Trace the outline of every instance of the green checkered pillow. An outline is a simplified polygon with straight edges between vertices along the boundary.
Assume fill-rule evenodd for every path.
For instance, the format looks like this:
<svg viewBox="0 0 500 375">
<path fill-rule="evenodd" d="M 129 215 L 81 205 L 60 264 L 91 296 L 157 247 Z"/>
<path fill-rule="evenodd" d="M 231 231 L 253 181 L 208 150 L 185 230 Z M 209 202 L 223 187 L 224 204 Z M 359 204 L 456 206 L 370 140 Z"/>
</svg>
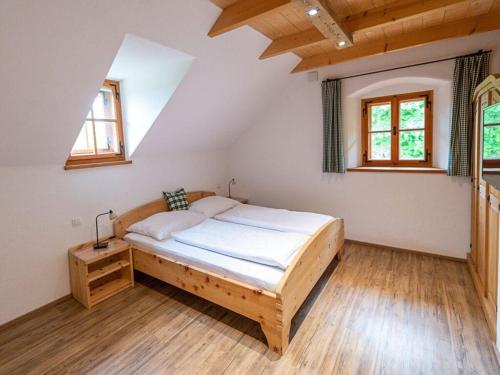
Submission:
<svg viewBox="0 0 500 375">
<path fill-rule="evenodd" d="M 184 210 L 188 210 L 189 206 L 185 190 L 182 188 L 174 192 L 163 192 L 163 196 L 167 203 L 170 210 L 173 211 Z"/>
</svg>

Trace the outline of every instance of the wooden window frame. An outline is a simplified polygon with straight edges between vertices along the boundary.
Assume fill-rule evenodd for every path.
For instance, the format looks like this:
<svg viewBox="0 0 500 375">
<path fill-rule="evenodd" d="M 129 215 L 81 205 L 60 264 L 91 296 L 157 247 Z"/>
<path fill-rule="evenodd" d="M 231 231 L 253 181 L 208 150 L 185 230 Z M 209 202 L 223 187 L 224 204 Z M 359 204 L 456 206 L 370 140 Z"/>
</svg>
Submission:
<svg viewBox="0 0 500 375">
<path fill-rule="evenodd" d="M 500 168 L 500 159 L 484 159 L 484 132 L 485 128 L 490 127 L 500 127 L 500 124 L 483 124 L 482 129 L 483 134 L 482 135 L 482 140 L 483 144 L 481 148 L 481 151 L 483 154 L 481 158 L 483 166 L 483 168 Z"/>
<path fill-rule="evenodd" d="M 491 168 L 493 169 L 500 168 L 500 159 L 484 159 L 484 131 L 486 127 L 496 126 L 500 126 L 500 123 L 484 124 L 484 112 L 487 108 L 492 106 L 496 104 L 496 103 L 489 104 L 492 100 L 491 92 L 488 92 L 488 99 L 487 103 L 488 103 L 485 107 L 481 109 L 481 159 L 483 168 Z"/>
<path fill-rule="evenodd" d="M 74 169 L 78 166 L 85 166 L 90 167 L 95 164 L 95 166 L 102 166 L 108 164 L 118 164 L 122 162 L 125 163 L 126 159 L 123 125 L 120 91 L 120 86 L 118 81 L 109 80 L 105 80 L 102 87 L 106 87 L 111 89 L 113 93 L 113 97 L 116 115 L 116 120 L 102 119 L 98 119 L 99 121 L 116 122 L 116 132 L 120 150 L 120 153 L 99 154 L 91 155 L 69 155 L 65 165 L 66 169 Z"/>
<path fill-rule="evenodd" d="M 365 99 L 361 100 L 361 116 L 362 166 L 365 167 L 432 167 L 432 147 L 433 143 L 432 139 L 433 131 L 433 90 L 402 94 L 380 97 Z M 425 141 L 425 159 L 421 160 L 399 160 L 399 143 L 400 133 L 405 130 L 400 130 L 399 111 L 399 103 L 402 102 L 421 99 L 426 98 L 425 115 L 425 127 L 424 131 Z M 375 104 L 381 104 L 384 103 L 391 103 L 391 160 L 372 160 L 368 159 L 370 143 L 369 140 L 369 106 Z"/>
</svg>

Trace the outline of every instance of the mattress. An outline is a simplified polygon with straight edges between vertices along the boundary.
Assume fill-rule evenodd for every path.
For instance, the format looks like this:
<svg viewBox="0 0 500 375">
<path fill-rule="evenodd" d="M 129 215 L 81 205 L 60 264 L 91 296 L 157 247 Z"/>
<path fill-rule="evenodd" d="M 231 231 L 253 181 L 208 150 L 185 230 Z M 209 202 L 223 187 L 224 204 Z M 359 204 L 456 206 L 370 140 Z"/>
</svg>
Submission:
<svg viewBox="0 0 500 375">
<path fill-rule="evenodd" d="M 308 235 L 312 235 L 320 229 L 325 224 L 335 219 L 331 216 L 307 212 L 292 211 L 284 209 L 279 209 L 243 204 L 234 207 L 215 216 L 215 219 L 223 221 L 280 231 L 301 233 Z"/>
<path fill-rule="evenodd" d="M 208 271 L 252 285 L 259 288 L 274 292 L 283 276 L 285 272 L 278 268 L 231 257 L 214 252 L 178 242 L 172 239 L 167 239 L 162 241 L 158 241 L 153 238 L 135 233 L 129 233 L 123 238 L 131 243 L 152 251 L 160 255 L 164 255 L 175 260 L 192 266 L 201 268 Z"/>
</svg>

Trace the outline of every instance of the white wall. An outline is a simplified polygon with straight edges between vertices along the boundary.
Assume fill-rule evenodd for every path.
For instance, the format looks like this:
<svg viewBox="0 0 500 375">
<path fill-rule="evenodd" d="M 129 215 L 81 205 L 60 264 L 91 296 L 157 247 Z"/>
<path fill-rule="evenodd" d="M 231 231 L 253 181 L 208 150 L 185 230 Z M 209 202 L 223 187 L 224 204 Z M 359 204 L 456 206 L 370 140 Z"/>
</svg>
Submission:
<svg viewBox="0 0 500 375">
<path fill-rule="evenodd" d="M 180 83 L 188 72 L 194 58 L 186 54 L 142 38 L 127 34 L 115 58 L 106 78 L 120 81 L 120 88 L 127 157 L 133 155 L 138 146 L 176 90 Z"/>
<path fill-rule="evenodd" d="M 294 76 L 287 88 L 251 128 L 244 132 L 231 149 L 230 173 L 239 180 L 234 194 L 249 197 L 252 203 L 301 210 L 315 211 L 345 218 L 346 238 L 445 255 L 464 259 L 469 248 L 470 185 L 468 178 L 453 178 L 438 174 L 373 173 L 351 172 L 344 175 L 322 173 L 322 115 L 320 82 L 309 82 L 306 74 Z M 356 167 L 360 161 L 360 99 L 397 93 L 431 89 L 435 91 L 434 130 L 434 164 L 446 168 L 449 138 L 450 88 L 453 72 L 453 61 L 361 77 L 343 81 L 343 100 L 347 165 Z M 394 66 L 475 51 L 481 47 L 498 46 L 498 32 L 473 38 L 464 39 L 357 61 L 320 70 L 320 79 L 379 69 L 383 67 Z M 500 71 L 500 60 L 497 53 L 492 60 L 492 71 Z"/>
<path fill-rule="evenodd" d="M 0 208 L 1 215 L 0 236 L 1 240 L 0 283 L 0 324 L 47 303 L 70 293 L 67 248 L 95 238 L 95 215 L 113 208 L 118 215 L 139 205 L 161 197 L 161 191 L 184 187 L 187 191 L 206 190 L 224 193 L 221 189 L 227 180 L 227 157 L 224 152 L 173 155 L 160 159 L 137 158 L 132 165 L 71 171 L 63 171 L 62 164 L 27 167 L 0 167 Z M 111 234 L 110 223 L 104 216 L 101 221 L 104 234 Z M 72 217 L 81 217 L 82 226 L 72 228 L 71 221 Z"/>
</svg>

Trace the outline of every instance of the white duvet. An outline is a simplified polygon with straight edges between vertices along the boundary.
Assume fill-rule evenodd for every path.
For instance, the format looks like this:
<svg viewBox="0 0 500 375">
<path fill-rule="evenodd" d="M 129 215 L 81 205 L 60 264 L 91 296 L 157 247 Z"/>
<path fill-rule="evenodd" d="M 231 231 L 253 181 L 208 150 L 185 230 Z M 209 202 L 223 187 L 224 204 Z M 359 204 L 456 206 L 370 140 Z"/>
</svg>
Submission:
<svg viewBox="0 0 500 375">
<path fill-rule="evenodd" d="M 229 256 L 262 264 L 277 267 L 284 270 L 288 267 L 298 249 L 300 249 L 309 238 L 307 235 L 300 233 L 283 232 L 227 222 L 212 219 L 208 219 L 195 226 L 182 231 L 172 233 L 172 237 L 177 241 L 189 245 L 194 246 Z"/>
<path fill-rule="evenodd" d="M 300 212 L 283 209 L 279 209 L 242 204 L 235 207 L 215 216 L 215 219 L 222 221 L 246 225 L 256 227 L 277 230 L 275 231 L 293 232 L 311 235 L 321 228 L 325 224 L 334 219 L 330 216 L 308 212 Z"/>
</svg>

